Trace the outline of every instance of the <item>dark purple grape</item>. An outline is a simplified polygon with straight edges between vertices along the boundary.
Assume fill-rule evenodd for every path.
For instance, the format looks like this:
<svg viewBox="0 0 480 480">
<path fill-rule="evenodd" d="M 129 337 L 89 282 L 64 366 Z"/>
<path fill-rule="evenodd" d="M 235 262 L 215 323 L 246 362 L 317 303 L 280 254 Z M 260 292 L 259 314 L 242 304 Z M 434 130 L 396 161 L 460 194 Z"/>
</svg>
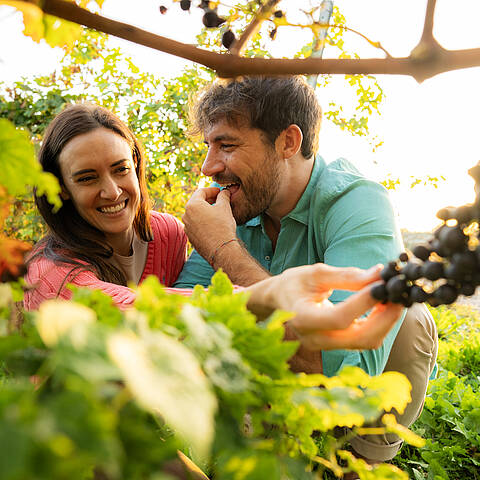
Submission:
<svg viewBox="0 0 480 480">
<path fill-rule="evenodd" d="M 454 253 L 450 262 L 454 264 L 464 273 L 469 273 L 473 272 L 478 269 L 478 264 L 476 255 L 473 251 L 467 250 L 463 252 Z"/>
<path fill-rule="evenodd" d="M 388 293 L 385 284 L 380 283 L 376 285 L 371 288 L 371 295 L 373 298 L 382 302 L 386 302 L 388 299 Z"/>
<path fill-rule="evenodd" d="M 476 286 L 480 286 L 480 271 L 476 271 L 472 273 L 471 278 L 471 283 Z"/>
<path fill-rule="evenodd" d="M 437 212 L 436 217 L 444 221 L 446 221 L 450 219 L 455 218 L 454 216 L 455 208 L 453 207 L 444 207 Z"/>
<path fill-rule="evenodd" d="M 408 253 L 404 252 L 402 252 L 399 256 L 399 260 L 403 262 L 407 262 L 409 260 L 409 256 Z"/>
<path fill-rule="evenodd" d="M 410 288 L 410 292 L 409 296 L 413 303 L 423 303 L 428 300 L 429 294 L 423 290 L 420 286 L 414 285 Z"/>
<path fill-rule="evenodd" d="M 440 279 L 444 273 L 444 268 L 443 263 L 434 261 L 427 261 L 422 265 L 421 269 L 423 277 L 433 281 Z"/>
<path fill-rule="evenodd" d="M 446 259 L 450 253 L 449 251 L 442 247 L 441 243 L 438 239 L 434 239 L 430 241 L 430 245 L 431 251 L 435 253 L 441 257 L 445 257 Z"/>
<path fill-rule="evenodd" d="M 447 305 L 452 303 L 456 300 L 458 296 L 458 292 L 456 288 L 448 284 L 444 284 L 439 287 L 434 291 L 432 295 L 434 299 L 436 299 L 442 303 Z"/>
<path fill-rule="evenodd" d="M 439 234 L 439 241 L 442 249 L 445 249 L 446 251 L 457 252 L 462 250 L 465 248 L 468 238 L 464 233 L 462 229 L 458 226 L 448 227 L 450 226 L 444 226 Z"/>
<path fill-rule="evenodd" d="M 399 272 L 397 267 L 396 262 L 389 262 L 383 269 L 380 274 L 381 277 L 384 282 L 388 282 L 391 278 L 395 277 Z"/>
<path fill-rule="evenodd" d="M 228 30 L 224 32 L 222 36 L 222 43 L 225 48 L 230 49 L 231 46 L 235 40 L 236 39 L 234 33 L 230 30 Z"/>
<path fill-rule="evenodd" d="M 401 274 L 391 278 L 386 284 L 386 288 L 390 298 L 390 296 L 394 297 L 400 295 L 406 291 L 407 287 L 407 282 L 405 276 Z"/>
<path fill-rule="evenodd" d="M 465 283 L 461 285 L 459 293 L 462 295 L 466 296 L 470 296 L 474 295 L 476 288 L 473 284 L 469 283 Z"/>
<path fill-rule="evenodd" d="M 415 256 L 421 260 L 425 261 L 429 258 L 431 251 L 429 248 L 424 245 L 417 245 L 413 250 L 413 252 L 414 256 Z"/>
<path fill-rule="evenodd" d="M 432 295 L 430 295 L 427 301 L 428 304 L 433 307 L 437 307 L 443 304 L 443 302 L 437 298 Z"/>
<path fill-rule="evenodd" d="M 219 26 L 225 22 L 225 19 L 219 17 L 216 12 L 212 10 L 208 10 L 202 17 L 202 21 L 205 27 L 210 28 L 215 28 Z"/>
<path fill-rule="evenodd" d="M 414 302 L 413 301 L 410 297 L 408 293 L 405 293 L 402 297 L 401 301 L 397 303 L 401 303 L 405 308 L 408 308 L 412 306 Z"/>
<path fill-rule="evenodd" d="M 270 38 L 273 40 L 275 39 L 277 32 L 277 28 L 273 28 L 275 29 L 272 29 L 269 33 Z"/>
<path fill-rule="evenodd" d="M 447 279 L 462 282 L 465 278 L 465 272 L 457 265 L 453 263 L 450 263 L 449 265 L 445 267 L 444 272 L 444 277 Z"/>
<path fill-rule="evenodd" d="M 471 205 L 466 205 L 456 208 L 454 213 L 454 217 L 457 221 L 459 225 L 464 224 L 468 224 L 474 219 L 475 215 L 475 210 L 474 206 L 470 204 Z"/>
<path fill-rule="evenodd" d="M 205 9 L 209 9 L 209 7 L 210 1 L 208 0 L 201 0 L 200 7 L 201 8 L 205 10 Z"/>
<path fill-rule="evenodd" d="M 187 11 L 190 9 L 191 5 L 191 0 L 181 0 L 180 2 L 180 6 L 182 10 Z"/>
<path fill-rule="evenodd" d="M 284 14 L 281 10 L 278 10 L 274 12 L 274 16 L 277 18 L 281 18 L 285 15 Z"/>
<path fill-rule="evenodd" d="M 167 10 L 168 9 L 164 6 L 162 4 L 159 8 L 159 10 L 162 15 L 165 14 L 166 14 Z"/>
<path fill-rule="evenodd" d="M 409 262 L 401 269 L 401 273 L 404 274 L 407 279 L 413 281 L 418 279 L 422 276 L 421 265 L 417 263 Z"/>
</svg>

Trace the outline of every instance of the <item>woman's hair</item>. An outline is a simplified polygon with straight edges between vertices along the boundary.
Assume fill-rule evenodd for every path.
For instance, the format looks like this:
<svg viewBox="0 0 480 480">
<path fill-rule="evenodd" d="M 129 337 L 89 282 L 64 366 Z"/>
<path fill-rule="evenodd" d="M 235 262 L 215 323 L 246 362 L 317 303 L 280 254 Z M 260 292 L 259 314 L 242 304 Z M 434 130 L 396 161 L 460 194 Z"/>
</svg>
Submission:
<svg viewBox="0 0 480 480">
<path fill-rule="evenodd" d="M 62 206 L 58 211 L 54 211 L 53 205 L 49 203 L 45 195 L 37 196 L 35 192 L 35 202 L 42 216 L 49 228 L 49 233 L 43 238 L 30 261 L 38 255 L 42 255 L 58 264 L 72 264 L 72 272 L 86 269 L 94 271 L 101 280 L 126 286 L 125 276 L 120 270 L 107 261 L 113 254 L 113 248 L 108 244 L 104 233 L 90 224 L 80 216 L 71 200 L 63 200 Z M 67 105 L 65 109 L 56 116 L 46 129 L 39 155 L 39 159 L 44 171 L 54 174 L 63 187 L 63 182 L 59 162 L 60 154 L 68 142 L 75 137 L 92 131 L 98 128 L 107 128 L 124 138 L 130 146 L 140 189 L 140 202 L 134 218 L 134 228 L 138 236 L 145 241 L 151 241 L 153 237 L 150 222 L 150 206 L 145 177 L 145 159 L 142 148 L 132 132 L 117 116 L 105 108 L 92 104 L 81 104 Z"/>
</svg>

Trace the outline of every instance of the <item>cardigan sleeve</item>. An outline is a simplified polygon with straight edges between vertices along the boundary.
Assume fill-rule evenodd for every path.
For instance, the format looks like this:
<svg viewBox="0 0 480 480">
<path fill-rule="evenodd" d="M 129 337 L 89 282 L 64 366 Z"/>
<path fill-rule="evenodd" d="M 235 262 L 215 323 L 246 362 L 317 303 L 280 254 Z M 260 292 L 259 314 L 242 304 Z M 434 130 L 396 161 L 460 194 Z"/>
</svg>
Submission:
<svg viewBox="0 0 480 480">
<path fill-rule="evenodd" d="M 67 299 L 71 298 L 72 292 L 66 287 L 68 283 L 79 287 L 83 287 L 100 290 L 111 297 L 116 305 L 121 308 L 126 308 L 132 304 L 135 298 L 135 293 L 130 288 L 112 283 L 101 281 L 93 272 L 86 270 L 79 270 L 78 268 L 67 265 L 58 266 L 43 257 L 40 257 L 33 262 L 29 266 L 27 274 L 25 278 L 28 288 L 24 297 L 24 308 L 27 310 L 33 310 L 38 308 L 43 301 L 56 298 Z"/>
<path fill-rule="evenodd" d="M 154 275 L 158 277 L 161 283 L 167 287 L 173 286 L 186 260 L 186 255 L 187 237 L 184 231 L 183 225 L 174 217 L 168 214 L 151 211 L 151 223 L 154 237 L 149 246 L 149 250 L 145 267 L 141 280 L 142 281 L 149 275 Z"/>
</svg>

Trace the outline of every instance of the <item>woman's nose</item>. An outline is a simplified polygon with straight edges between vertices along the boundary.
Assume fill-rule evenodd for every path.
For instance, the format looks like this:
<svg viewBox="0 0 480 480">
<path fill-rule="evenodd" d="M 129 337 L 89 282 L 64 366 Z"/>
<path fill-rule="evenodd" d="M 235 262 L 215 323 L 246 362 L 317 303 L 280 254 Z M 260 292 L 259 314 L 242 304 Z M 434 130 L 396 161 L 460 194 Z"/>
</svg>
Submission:
<svg viewBox="0 0 480 480">
<path fill-rule="evenodd" d="M 122 190 L 115 180 L 109 177 L 105 179 L 102 183 L 101 190 L 101 197 L 110 200 L 115 200 L 119 197 L 122 192 Z"/>
</svg>

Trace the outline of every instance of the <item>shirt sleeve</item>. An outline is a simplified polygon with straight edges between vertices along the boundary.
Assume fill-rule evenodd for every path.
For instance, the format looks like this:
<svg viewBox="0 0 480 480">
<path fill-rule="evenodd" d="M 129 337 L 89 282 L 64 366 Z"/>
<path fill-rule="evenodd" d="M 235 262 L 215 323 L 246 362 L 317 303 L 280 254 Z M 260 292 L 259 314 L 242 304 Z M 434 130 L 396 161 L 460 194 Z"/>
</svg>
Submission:
<svg viewBox="0 0 480 480">
<path fill-rule="evenodd" d="M 195 249 L 185 263 L 181 272 L 173 286 L 176 288 L 192 288 L 198 284 L 207 287 L 211 284 L 211 279 L 215 272 L 208 262 L 199 254 Z"/>
<path fill-rule="evenodd" d="M 331 206 L 325 216 L 321 229 L 324 248 L 324 260 L 326 264 L 342 267 L 354 266 L 361 268 L 368 268 L 376 264 L 394 260 L 402 250 L 403 246 L 394 211 L 387 192 L 381 185 L 368 181 L 362 181 L 338 198 Z M 395 338 L 405 315 L 403 313 L 399 320 L 388 334 L 380 348 L 375 350 L 355 351 L 336 350 L 323 353 L 325 374 L 331 376 L 347 365 L 359 366 L 371 375 L 379 375 L 383 371 Z M 335 290 L 330 299 L 334 303 L 342 301 L 353 293 Z"/>
</svg>

